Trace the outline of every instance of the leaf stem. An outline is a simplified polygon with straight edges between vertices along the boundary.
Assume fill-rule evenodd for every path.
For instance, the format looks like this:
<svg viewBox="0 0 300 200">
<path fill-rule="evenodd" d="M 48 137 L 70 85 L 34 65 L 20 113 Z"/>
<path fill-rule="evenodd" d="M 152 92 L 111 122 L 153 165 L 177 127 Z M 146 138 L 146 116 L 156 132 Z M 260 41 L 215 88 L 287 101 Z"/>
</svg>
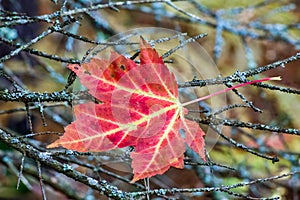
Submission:
<svg viewBox="0 0 300 200">
<path fill-rule="evenodd" d="M 250 85 L 250 84 L 262 82 L 266 81 L 275 80 L 281 80 L 281 77 L 277 76 L 279 77 L 269 77 L 260 79 L 247 82 L 236 85 L 229 88 L 224 89 L 206 96 L 198 98 L 194 100 L 190 101 L 187 102 L 182 104 L 182 106 L 186 106 L 203 100 L 207 99 L 220 94 L 237 88 L 242 87 L 246 85 Z"/>
</svg>

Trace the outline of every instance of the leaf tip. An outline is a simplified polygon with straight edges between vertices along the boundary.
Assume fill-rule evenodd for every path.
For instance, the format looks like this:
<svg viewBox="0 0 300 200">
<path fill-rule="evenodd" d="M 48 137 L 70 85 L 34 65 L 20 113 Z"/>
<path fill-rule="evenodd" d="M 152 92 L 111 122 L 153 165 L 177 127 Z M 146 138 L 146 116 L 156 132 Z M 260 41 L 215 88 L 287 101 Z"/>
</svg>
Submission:
<svg viewBox="0 0 300 200">
<path fill-rule="evenodd" d="M 140 47 L 143 48 L 151 48 L 151 47 L 141 35 L 140 37 Z"/>
</svg>

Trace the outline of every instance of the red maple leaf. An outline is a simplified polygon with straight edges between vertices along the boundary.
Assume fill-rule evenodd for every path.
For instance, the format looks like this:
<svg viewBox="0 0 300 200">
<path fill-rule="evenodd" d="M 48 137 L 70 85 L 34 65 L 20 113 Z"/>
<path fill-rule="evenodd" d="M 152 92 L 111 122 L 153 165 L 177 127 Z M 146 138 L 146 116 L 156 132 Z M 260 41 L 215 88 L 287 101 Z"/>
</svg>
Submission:
<svg viewBox="0 0 300 200">
<path fill-rule="evenodd" d="M 79 77 L 82 84 L 89 89 L 89 93 L 102 102 L 104 102 L 99 104 L 90 102 L 74 106 L 74 112 L 77 119 L 65 128 L 65 133 L 56 141 L 47 147 L 50 148 L 62 146 L 65 148 L 82 152 L 97 152 L 130 146 L 134 146 L 134 152 L 129 153 L 132 160 L 132 166 L 134 175 L 133 182 L 143 178 L 150 177 L 158 174 L 162 174 L 171 167 L 182 168 L 185 166 L 183 161 L 186 144 L 205 160 L 204 149 L 204 136 L 205 134 L 196 122 L 188 120 L 184 117 L 188 112 L 184 106 L 197 102 L 227 91 L 253 83 L 271 80 L 278 80 L 279 77 L 260 79 L 237 85 L 204 97 L 203 97 L 181 104 L 178 98 L 178 86 L 174 76 L 167 68 L 162 59 L 154 49 L 141 38 L 140 62 L 139 66 L 133 61 L 113 51 L 109 60 L 99 59 L 93 59 L 89 62 L 81 65 L 69 65 L 68 67 Z"/>
<path fill-rule="evenodd" d="M 77 119 L 65 128 L 65 134 L 47 147 L 50 148 L 61 146 L 65 148 L 82 152 L 90 151 L 95 152 L 104 151 L 129 146 L 133 146 L 135 150 L 130 154 L 134 176 L 133 181 L 163 173 L 168 170 L 171 166 L 178 168 L 184 168 L 184 162 L 183 161 L 186 143 L 190 147 L 204 159 L 204 133 L 196 122 L 185 119 L 184 115 L 188 112 L 179 101 L 178 96 L 178 87 L 174 76 L 168 69 L 162 59 L 154 49 L 141 38 L 140 65 L 138 65 L 133 61 L 113 51 L 109 60 L 105 60 L 93 59 L 89 62 L 81 65 L 69 65 L 69 68 L 76 73 L 83 85 L 89 89 L 89 93 L 102 102 L 101 104 L 91 103 L 86 103 L 74 106 L 74 112 Z"/>
</svg>

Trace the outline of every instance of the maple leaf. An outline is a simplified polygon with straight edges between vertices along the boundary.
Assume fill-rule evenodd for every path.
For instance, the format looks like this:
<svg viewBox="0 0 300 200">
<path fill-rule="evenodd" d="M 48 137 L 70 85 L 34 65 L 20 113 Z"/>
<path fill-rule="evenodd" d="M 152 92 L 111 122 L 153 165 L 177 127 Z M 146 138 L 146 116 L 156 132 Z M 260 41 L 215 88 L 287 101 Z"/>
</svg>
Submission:
<svg viewBox="0 0 300 200">
<path fill-rule="evenodd" d="M 178 87 L 174 76 L 168 69 L 162 59 L 154 49 L 141 38 L 140 65 L 138 65 L 133 61 L 113 51 L 109 60 L 92 59 L 89 63 L 85 63 L 81 65 L 69 65 L 68 67 L 79 77 L 82 84 L 89 89 L 89 93 L 102 102 L 101 104 L 91 103 L 86 103 L 74 106 L 74 112 L 77 119 L 65 128 L 65 134 L 47 147 L 50 148 L 62 146 L 65 148 L 82 152 L 90 151 L 95 152 L 102 151 L 129 146 L 133 146 L 136 150 L 130 154 L 134 176 L 133 181 L 163 173 L 171 167 L 184 168 L 184 159 L 185 145 L 189 146 L 204 159 L 204 133 L 196 122 L 188 120 L 183 116 L 188 112 L 179 101 L 178 96 Z"/>
<path fill-rule="evenodd" d="M 66 127 L 64 135 L 47 147 L 52 148 L 61 146 L 65 148 L 82 152 L 97 152 L 130 146 L 134 146 L 134 152 L 129 153 L 132 160 L 132 165 L 134 176 L 132 182 L 159 174 L 162 174 L 171 167 L 182 168 L 185 166 L 183 161 L 186 144 L 205 160 L 204 147 L 204 133 L 197 123 L 189 120 L 184 117 L 188 112 L 184 106 L 203 100 L 227 91 L 253 83 L 271 80 L 279 80 L 279 77 L 260 79 L 237 85 L 204 97 L 199 98 L 182 104 L 178 98 L 178 86 L 174 76 L 168 69 L 162 59 L 154 49 L 141 38 L 140 45 L 140 65 L 115 52 L 112 52 L 109 60 L 99 59 L 93 59 L 89 62 L 81 65 L 69 65 L 68 67 L 79 77 L 81 82 L 89 91 L 89 93 L 102 102 L 99 104 L 91 102 L 73 106 L 76 120 Z"/>
</svg>

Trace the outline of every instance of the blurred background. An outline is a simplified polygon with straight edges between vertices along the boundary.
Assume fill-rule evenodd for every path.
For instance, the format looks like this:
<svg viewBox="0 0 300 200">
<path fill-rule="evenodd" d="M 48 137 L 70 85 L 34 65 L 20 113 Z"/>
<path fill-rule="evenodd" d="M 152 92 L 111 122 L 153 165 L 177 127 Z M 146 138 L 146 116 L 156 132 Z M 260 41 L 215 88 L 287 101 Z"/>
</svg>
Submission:
<svg viewBox="0 0 300 200">
<path fill-rule="evenodd" d="M 31 92 L 54 92 L 64 90 L 71 91 L 75 88 L 82 89 L 78 80 L 70 87 L 72 76 L 66 66 L 71 63 L 79 63 L 91 48 L 115 35 L 135 28 L 150 27 L 168 28 L 192 36 L 207 32 L 207 37 L 197 40 L 213 60 L 223 78 L 233 74 L 238 70 L 244 71 L 275 62 L 296 55 L 300 47 L 300 2 L 295 0 L 229 0 L 194 0 L 167 2 L 161 1 L 136 1 L 70 0 L 66 1 L 52 0 L 2 0 L 0 4 L 0 71 L 0 91 L 2 96 L 0 102 L 0 128 L 20 137 L 35 133 L 34 137 L 27 137 L 28 143 L 45 152 L 45 147 L 63 133 L 64 129 L 73 119 L 72 106 L 65 101 L 47 102 L 27 102 L 28 113 L 24 102 L 5 101 L 3 94 L 16 92 L 21 88 Z M 221 133 L 256 151 L 269 156 L 276 156 L 281 160 L 274 164 L 269 160 L 248 153 L 220 138 L 212 137 L 206 138 L 206 144 L 212 148 L 208 153 L 212 162 L 211 166 L 206 166 L 191 153 L 187 153 L 187 161 L 201 162 L 197 165 L 187 164 L 184 170 L 172 168 L 163 175 L 150 178 L 150 189 L 191 188 L 224 186 L 275 176 L 293 171 L 300 171 L 299 164 L 300 136 L 263 130 L 230 126 L 224 126 Z M 300 99 L 299 95 L 300 85 L 300 62 L 296 60 L 279 67 L 254 76 L 255 79 L 271 76 L 281 76 L 282 80 L 271 84 L 296 91 L 292 94 L 250 86 L 238 90 L 263 113 L 257 112 L 248 107 L 229 109 L 226 113 L 226 119 L 300 130 Z M 17 191 L 18 175 L 23 155 L 0 141 L 0 199 L 43 199 L 35 160 L 25 157 L 23 178 Z M 240 187 L 227 191 L 177 193 L 148 197 L 152 199 L 220 199 L 281 197 L 281 199 L 300 199 L 300 180 L 297 174 L 288 177 Z M 113 167 L 103 163 L 104 155 L 74 156 L 60 155 L 56 158 L 63 163 L 69 163 L 77 170 L 97 179 L 104 180 L 126 192 L 144 191 L 146 187 L 142 181 L 134 185 L 129 183 L 132 177 L 130 170 L 130 160 L 123 159 L 117 160 Z M 55 171 L 47 166 L 42 166 L 45 193 L 48 199 L 109 199 L 89 187 Z M 226 104 L 243 104 L 242 99 L 233 93 L 227 93 Z M 111 163 L 123 153 L 114 152 L 105 156 Z M 210 107 L 209 100 L 198 108 L 205 111 L 205 106 Z M 12 52 L 21 47 L 21 51 L 12 56 Z M 176 66 L 183 68 L 178 72 L 185 73 L 185 66 Z M 27 49 L 20 46 L 31 42 Z M 161 44 L 165 50 L 173 47 Z M 197 52 L 191 52 L 191 57 L 197 57 Z M 201 124 L 202 129 L 207 130 L 207 125 Z"/>
</svg>

